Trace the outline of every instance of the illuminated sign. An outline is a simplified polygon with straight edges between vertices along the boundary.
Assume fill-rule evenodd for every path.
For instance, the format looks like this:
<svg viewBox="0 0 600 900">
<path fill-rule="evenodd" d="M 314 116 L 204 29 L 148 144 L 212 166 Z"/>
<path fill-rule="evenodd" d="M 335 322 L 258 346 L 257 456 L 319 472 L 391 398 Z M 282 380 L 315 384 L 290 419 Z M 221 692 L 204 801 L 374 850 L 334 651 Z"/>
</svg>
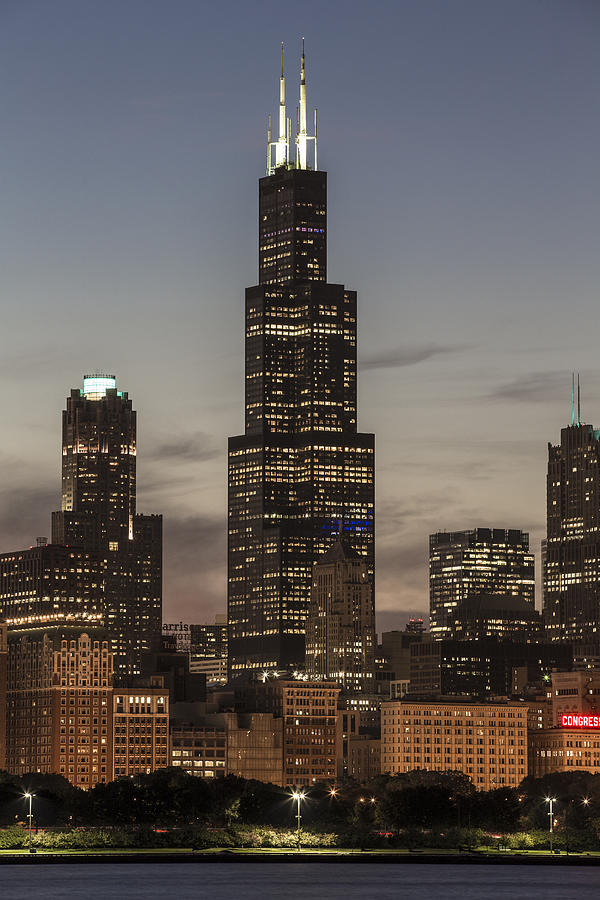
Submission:
<svg viewBox="0 0 600 900">
<path fill-rule="evenodd" d="M 565 714 L 561 715 L 561 725 L 564 727 L 573 727 L 600 728 L 600 715 Z"/>
</svg>

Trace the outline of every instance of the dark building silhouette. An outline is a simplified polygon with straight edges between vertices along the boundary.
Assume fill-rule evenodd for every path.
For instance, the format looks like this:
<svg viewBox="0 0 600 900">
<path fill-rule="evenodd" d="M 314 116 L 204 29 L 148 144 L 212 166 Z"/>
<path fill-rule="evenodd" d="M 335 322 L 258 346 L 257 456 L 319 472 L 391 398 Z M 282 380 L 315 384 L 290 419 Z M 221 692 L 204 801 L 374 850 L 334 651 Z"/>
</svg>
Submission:
<svg viewBox="0 0 600 900">
<path fill-rule="evenodd" d="M 546 636 L 551 641 L 572 641 L 577 656 L 597 656 L 600 652 L 600 430 L 582 422 L 573 402 L 572 425 L 561 430 L 560 445 L 548 445 L 547 501 L 547 537 L 543 550 L 543 611 Z"/>
<path fill-rule="evenodd" d="M 470 530 L 453 532 L 442 532 L 431 535 L 429 564 L 430 582 L 430 632 L 435 639 L 457 637 L 456 625 L 458 607 L 467 600 L 481 594 L 521 598 L 534 613 L 535 593 L 534 556 L 529 551 L 529 535 L 519 530 L 478 528 Z"/>
<path fill-rule="evenodd" d="M 374 435 L 357 433 L 356 386 L 356 293 L 327 282 L 327 175 L 316 169 L 316 139 L 306 132 L 306 92 L 303 60 L 295 162 L 291 157 L 291 130 L 285 115 L 285 80 L 281 76 L 279 140 L 272 141 L 269 130 L 267 175 L 259 181 L 259 284 L 246 290 L 245 434 L 229 440 L 228 565 L 229 670 L 232 676 L 259 669 L 295 667 L 304 663 L 306 621 L 314 561 L 332 545 L 343 521 L 343 537 L 365 560 L 371 580 L 374 573 Z M 314 170 L 308 166 L 307 145 L 314 140 Z"/>
<path fill-rule="evenodd" d="M 410 695 L 436 696 L 457 695 L 482 698 L 486 696 L 510 696 L 519 693 L 525 684 L 538 683 L 550 675 L 553 669 L 568 670 L 572 668 L 573 654 L 571 644 L 565 643 L 560 645 L 548 643 L 539 644 L 489 638 L 477 640 L 436 640 L 413 643 L 410 648 Z M 519 684 L 515 686 L 515 679 L 519 679 Z"/>
<path fill-rule="evenodd" d="M 541 636 L 541 614 L 534 609 L 532 604 L 521 596 L 476 594 L 468 597 L 457 606 L 454 628 L 454 636 L 460 640 L 479 640 L 486 637 L 509 638 L 519 641 L 537 642 Z"/>
<path fill-rule="evenodd" d="M 127 393 L 117 390 L 115 377 L 106 375 L 84 376 L 83 389 L 73 389 L 63 412 L 62 445 L 62 510 L 52 515 L 53 543 L 78 547 L 99 554 L 105 564 L 103 618 L 109 632 L 116 676 L 139 674 L 141 654 L 150 649 L 154 638 L 160 634 L 162 598 L 162 517 L 136 514 L 136 414 Z"/>
</svg>

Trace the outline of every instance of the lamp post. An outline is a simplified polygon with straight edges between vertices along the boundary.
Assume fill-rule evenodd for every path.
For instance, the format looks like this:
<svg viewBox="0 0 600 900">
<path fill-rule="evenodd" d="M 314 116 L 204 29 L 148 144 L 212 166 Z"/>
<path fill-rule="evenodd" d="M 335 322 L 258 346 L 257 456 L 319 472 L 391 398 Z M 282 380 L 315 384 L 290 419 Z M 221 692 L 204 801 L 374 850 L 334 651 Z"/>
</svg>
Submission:
<svg viewBox="0 0 600 900">
<path fill-rule="evenodd" d="M 302 791 L 294 791 L 292 795 L 293 800 L 297 801 L 297 847 L 298 853 L 301 849 L 300 826 L 301 819 L 301 815 L 300 808 L 301 802 L 305 797 L 305 793 Z"/>
<path fill-rule="evenodd" d="M 25 799 L 29 799 L 29 812 L 27 817 L 28 819 L 28 827 L 29 847 L 31 852 L 32 842 L 32 801 L 34 794 L 28 792 L 24 794 Z"/>
<path fill-rule="evenodd" d="M 553 805 L 556 801 L 556 798 L 550 797 L 545 798 L 547 804 L 549 802 L 549 815 L 550 823 L 549 827 L 550 835 L 550 852 L 553 853 L 553 832 L 554 828 L 553 809 Z"/>
</svg>

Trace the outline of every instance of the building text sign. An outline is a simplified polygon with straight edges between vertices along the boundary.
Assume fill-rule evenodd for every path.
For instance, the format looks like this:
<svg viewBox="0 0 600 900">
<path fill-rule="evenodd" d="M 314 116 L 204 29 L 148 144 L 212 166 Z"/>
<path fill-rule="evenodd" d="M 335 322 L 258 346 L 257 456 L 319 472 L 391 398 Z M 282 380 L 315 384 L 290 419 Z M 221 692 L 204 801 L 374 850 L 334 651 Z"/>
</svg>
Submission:
<svg viewBox="0 0 600 900">
<path fill-rule="evenodd" d="M 563 714 L 561 717 L 561 725 L 564 727 L 573 727 L 600 728 L 600 715 L 567 714 Z"/>
</svg>

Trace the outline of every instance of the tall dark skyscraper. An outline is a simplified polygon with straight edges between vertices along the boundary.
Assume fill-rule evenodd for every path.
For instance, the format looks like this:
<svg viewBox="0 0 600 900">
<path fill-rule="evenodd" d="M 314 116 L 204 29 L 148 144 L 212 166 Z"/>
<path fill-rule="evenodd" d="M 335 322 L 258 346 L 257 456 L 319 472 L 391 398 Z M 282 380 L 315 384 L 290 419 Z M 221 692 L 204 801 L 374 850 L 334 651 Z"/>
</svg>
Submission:
<svg viewBox="0 0 600 900">
<path fill-rule="evenodd" d="M 314 136 L 307 133 L 305 68 L 303 52 L 294 161 L 291 157 L 291 122 L 286 118 L 283 61 L 280 83 L 279 139 L 273 142 L 269 123 L 266 176 L 259 181 L 259 284 L 246 290 L 245 434 L 229 440 L 228 593 L 229 663 L 232 676 L 257 668 L 287 668 L 305 663 L 305 624 L 310 598 L 313 563 L 336 541 L 342 522 L 344 540 L 364 558 L 373 584 L 374 564 L 374 435 L 357 433 L 356 372 L 356 293 L 338 284 L 327 284 L 327 175 L 316 169 L 316 114 Z M 312 143 L 314 169 L 308 165 L 308 146 Z"/>
<path fill-rule="evenodd" d="M 581 423 L 578 402 L 576 414 L 573 390 L 571 425 L 562 429 L 560 444 L 548 446 L 547 503 L 547 536 L 543 558 L 543 615 L 547 638 L 556 641 L 571 641 L 576 655 L 600 655 L 600 431 L 591 425 Z"/>
<path fill-rule="evenodd" d="M 99 554 L 105 563 L 103 621 L 110 635 L 116 675 L 139 674 L 141 654 L 149 650 L 155 637 L 160 636 L 162 600 L 162 517 L 136 514 L 136 414 L 127 393 L 118 391 L 115 376 L 92 375 L 84 377 L 83 389 L 73 389 L 63 412 L 62 445 L 62 510 L 52 515 L 53 543 L 80 547 Z"/>
</svg>

